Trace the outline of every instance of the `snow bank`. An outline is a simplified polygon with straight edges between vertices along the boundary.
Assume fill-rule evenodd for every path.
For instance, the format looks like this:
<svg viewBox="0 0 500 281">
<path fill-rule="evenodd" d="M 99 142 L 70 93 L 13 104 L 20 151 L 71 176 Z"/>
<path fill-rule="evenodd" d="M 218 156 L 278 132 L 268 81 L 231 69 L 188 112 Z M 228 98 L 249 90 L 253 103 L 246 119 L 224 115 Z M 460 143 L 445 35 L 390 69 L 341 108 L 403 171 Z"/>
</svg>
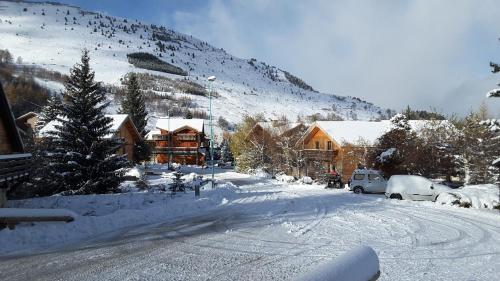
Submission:
<svg viewBox="0 0 500 281">
<path fill-rule="evenodd" d="M 78 216 L 74 212 L 64 209 L 36 209 L 14 208 L 0 208 L 0 218 L 15 218 L 24 217 L 35 218 L 58 217 L 69 217 L 74 218 Z"/>
<path fill-rule="evenodd" d="M 125 227 L 129 227 L 160 222 L 179 220 L 186 217 L 206 212 L 225 204 L 238 197 L 236 186 L 230 183 L 220 183 L 216 189 L 202 192 L 200 198 L 195 198 L 193 193 L 178 193 L 173 199 L 169 192 L 158 193 L 148 192 L 141 192 L 117 194 L 66 196 L 56 196 L 9 201 L 9 208 L 36 208 L 40 209 L 65 208 L 77 214 L 75 221 L 65 224 L 48 222 L 40 223 L 21 223 L 13 230 L 5 229 L 0 231 L 0 255 L 19 253 L 30 253 L 50 248 L 55 246 L 59 247 L 73 243 L 78 243 L 86 239 L 119 230 Z M 44 212 L 53 212 L 53 210 L 44 210 Z"/>
<path fill-rule="evenodd" d="M 284 174 L 279 174 L 275 176 L 276 180 L 283 182 L 290 183 L 296 180 L 295 179 L 293 176 L 291 176 Z"/>
<path fill-rule="evenodd" d="M 378 256 L 372 248 L 368 246 L 360 246 L 348 252 L 347 252 L 335 259 L 324 263 L 296 279 L 298 281 L 324 281 L 328 280 L 343 281 L 363 281 L 374 280 L 373 277 L 378 277 L 380 273 Z"/>
<path fill-rule="evenodd" d="M 312 184 L 313 182 L 312 178 L 307 176 L 305 176 L 301 178 L 297 181 L 300 183 L 305 184 Z"/>
<path fill-rule="evenodd" d="M 257 176 L 255 177 L 264 178 L 271 178 L 271 175 L 262 169 L 256 169 L 252 171 L 250 171 L 250 174 Z"/>
<path fill-rule="evenodd" d="M 483 185 L 475 185 L 465 186 L 447 193 L 443 193 L 438 196 L 436 203 L 444 205 L 458 205 L 464 207 L 481 208 L 485 208 L 492 209 L 496 207 L 500 206 L 500 199 L 499 187 L 493 184 L 487 184 Z"/>
</svg>

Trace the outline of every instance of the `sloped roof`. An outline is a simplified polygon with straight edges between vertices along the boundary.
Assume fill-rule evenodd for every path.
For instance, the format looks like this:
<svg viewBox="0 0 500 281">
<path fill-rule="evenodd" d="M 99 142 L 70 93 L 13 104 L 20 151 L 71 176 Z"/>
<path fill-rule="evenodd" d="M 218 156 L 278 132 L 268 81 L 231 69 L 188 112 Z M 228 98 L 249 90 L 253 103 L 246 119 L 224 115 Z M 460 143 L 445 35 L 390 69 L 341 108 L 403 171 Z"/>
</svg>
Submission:
<svg viewBox="0 0 500 281">
<path fill-rule="evenodd" d="M 386 120 L 377 122 L 365 121 L 318 121 L 314 123 L 318 126 L 330 136 L 336 140 L 340 143 L 344 142 L 355 143 L 361 139 L 366 141 L 370 143 L 374 143 L 377 138 L 384 134 L 387 130 L 389 126 L 389 121 Z"/>
<path fill-rule="evenodd" d="M 384 120 L 380 121 L 317 121 L 311 125 L 311 126 L 305 133 L 301 140 L 308 135 L 315 126 L 317 126 L 340 144 L 343 142 L 356 143 L 362 140 L 372 144 L 381 136 L 391 128 L 391 122 L 388 120 Z M 424 120 L 409 120 L 409 124 L 413 131 L 418 131 L 424 128 L 425 125 L 436 121 Z M 446 120 L 437 122 L 450 122 Z"/>
<path fill-rule="evenodd" d="M 111 133 L 105 136 L 105 138 L 110 138 L 118 131 L 128 118 L 128 114 L 114 114 L 110 115 L 106 115 L 104 116 L 109 117 L 112 119 L 112 123 L 110 129 Z M 45 137 L 50 133 L 48 132 L 52 132 L 56 131 L 55 126 L 60 125 L 62 123 L 56 120 L 53 120 L 46 124 L 39 132 L 39 137 Z M 134 124 L 134 128 L 138 136 L 139 134 L 137 131 Z"/>
<path fill-rule="evenodd" d="M 203 132 L 204 130 L 204 120 L 202 119 L 193 119 L 173 118 L 159 118 L 157 121 L 155 128 L 173 132 L 185 127 L 189 127 L 199 132 Z"/>
</svg>

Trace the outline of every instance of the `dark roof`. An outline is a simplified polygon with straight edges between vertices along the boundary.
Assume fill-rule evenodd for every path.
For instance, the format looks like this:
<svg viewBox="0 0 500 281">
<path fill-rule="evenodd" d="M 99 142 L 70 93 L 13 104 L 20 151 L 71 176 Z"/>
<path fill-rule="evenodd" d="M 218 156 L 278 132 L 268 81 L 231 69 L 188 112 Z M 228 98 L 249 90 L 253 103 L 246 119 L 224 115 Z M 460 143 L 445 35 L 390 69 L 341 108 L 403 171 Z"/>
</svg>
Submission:
<svg viewBox="0 0 500 281">
<path fill-rule="evenodd" d="M 23 144 L 21 138 L 17 129 L 14 117 L 7 99 L 2 86 L 0 82 L 0 122 L 2 122 L 7 133 L 7 136 L 10 140 L 12 147 L 13 151 L 11 152 L 16 152 L 20 153 L 24 152 Z"/>
</svg>

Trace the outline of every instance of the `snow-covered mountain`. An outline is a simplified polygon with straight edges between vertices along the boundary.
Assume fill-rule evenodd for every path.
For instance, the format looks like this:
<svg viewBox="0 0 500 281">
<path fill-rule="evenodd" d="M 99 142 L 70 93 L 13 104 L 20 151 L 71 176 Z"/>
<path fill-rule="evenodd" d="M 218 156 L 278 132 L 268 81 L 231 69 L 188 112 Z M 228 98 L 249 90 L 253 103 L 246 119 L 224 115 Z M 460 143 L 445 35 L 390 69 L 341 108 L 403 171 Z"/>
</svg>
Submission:
<svg viewBox="0 0 500 281">
<path fill-rule="evenodd" d="M 129 19 L 114 17 L 99 13 L 83 11 L 79 8 L 55 3 L 35 3 L 14 1 L 0 1 L 0 49 L 8 49 L 16 58 L 21 56 L 23 64 L 32 64 L 65 73 L 78 61 L 83 47 L 91 50 L 91 64 L 96 73 L 96 79 L 109 84 L 120 85 L 120 79 L 128 72 L 146 72 L 164 76 L 174 79 L 187 79 L 218 92 L 218 96 L 213 101 L 215 118 L 221 116 L 232 122 L 238 122 L 246 114 L 263 113 L 266 118 L 274 119 L 284 115 L 293 121 L 300 115 L 305 117 L 319 112 L 324 116 L 333 113 L 345 119 L 355 119 L 366 120 L 386 117 L 387 111 L 372 104 L 353 97 L 346 97 L 318 92 L 298 78 L 285 71 L 254 59 L 241 59 L 191 36 L 179 33 L 164 27 Z M 144 52 L 149 53 L 172 65 L 181 68 L 187 75 L 177 75 L 137 68 L 128 61 L 127 53 Z M 208 110 L 208 97 L 190 95 L 198 109 Z M 206 77 L 214 75 L 218 78 L 210 85 Z M 175 95 L 187 95 L 173 92 L 164 94 Z M 165 111 L 152 114 L 164 115 Z"/>
</svg>

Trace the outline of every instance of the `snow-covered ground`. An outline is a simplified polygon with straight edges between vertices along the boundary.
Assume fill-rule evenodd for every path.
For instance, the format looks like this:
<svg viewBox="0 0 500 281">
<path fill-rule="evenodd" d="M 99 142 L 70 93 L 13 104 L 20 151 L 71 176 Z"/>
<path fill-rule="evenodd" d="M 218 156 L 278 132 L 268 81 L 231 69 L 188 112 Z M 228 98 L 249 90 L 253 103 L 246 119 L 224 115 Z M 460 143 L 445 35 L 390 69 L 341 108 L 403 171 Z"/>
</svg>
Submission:
<svg viewBox="0 0 500 281">
<path fill-rule="evenodd" d="M 500 276 L 500 215 L 498 210 L 457 208 L 434 203 L 390 200 L 378 195 L 356 195 L 345 190 L 326 190 L 320 185 L 291 183 L 255 176 L 242 175 L 229 170 L 220 169 L 215 172 L 220 185 L 216 190 L 203 190 L 201 198 L 195 199 L 193 193 L 180 194 L 173 198 L 164 193 L 129 193 L 118 195 L 59 197 L 41 198 L 11 203 L 21 207 L 47 207 L 67 208 L 79 214 L 75 222 L 23 225 L 14 230 L 0 230 L 0 249 L 4 254 L 0 259 L 0 279 L 19 280 L 145 280 L 252 280 L 291 279 L 325 261 L 334 258 L 359 245 L 367 245 L 376 250 L 380 260 L 381 280 L 498 280 Z M 188 167 L 183 172 L 209 173 L 211 171 Z"/>
</svg>

